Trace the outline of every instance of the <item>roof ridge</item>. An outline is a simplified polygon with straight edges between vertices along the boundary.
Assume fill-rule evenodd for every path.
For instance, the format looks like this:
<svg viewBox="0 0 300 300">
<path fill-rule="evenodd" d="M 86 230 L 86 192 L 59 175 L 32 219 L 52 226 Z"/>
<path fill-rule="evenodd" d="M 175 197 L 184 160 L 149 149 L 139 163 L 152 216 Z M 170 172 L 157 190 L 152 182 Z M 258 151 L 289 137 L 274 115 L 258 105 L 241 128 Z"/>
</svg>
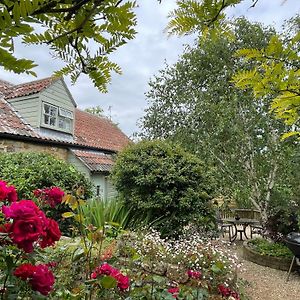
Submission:
<svg viewBox="0 0 300 300">
<path fill-rule="evenodd" d="M 40 79 L 35 80 L 22 83 L 15 85 L 13 85 L 13 88 L 16 88 L 27 84 L 31 84 L 43 81 L 50 79 L 52 80 L 56 79 L 60 79 L 60 77 L 57 78 L 53 76 L 48 76 L 50 77 L 47 77 Z"/>
</svg>

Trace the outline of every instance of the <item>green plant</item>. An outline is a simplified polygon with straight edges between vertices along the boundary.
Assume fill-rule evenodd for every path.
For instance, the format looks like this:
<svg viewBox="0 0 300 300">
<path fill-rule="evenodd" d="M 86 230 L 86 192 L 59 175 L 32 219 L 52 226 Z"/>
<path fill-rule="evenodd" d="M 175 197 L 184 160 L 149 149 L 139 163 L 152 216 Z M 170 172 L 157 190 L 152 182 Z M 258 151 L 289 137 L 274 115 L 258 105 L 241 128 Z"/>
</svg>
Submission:
<svg viewBox="0 0 300 300">
<path fill-rule="evenodd" d="M 92 193 L 92 183 L 82 174 L 69 164 L 49 154 L 41 153 L 0 153 L 0 178 L 15 186 L 18 192 L 19 199 L 29 199 L 33 197 L 33 191 L 39 189 L 56 186 L 59 187 L 67 193 L 75 189 L 80 185 L 84 190 L 85 199 L 91 197 Z M 65 205 L 61 204 L 54 209 L 45 206 L 43 208 L 46 212 L 47 216 L 53 218 L 59 222 L 61 230 L 65 235 L 70 235 L 70 227 L 74 224 L 69 220 L 62 220 L 60 215 L 68 209 Z"/>
<path fill-rule="evenodd" d="M 184 226 L 192 222 L 208 228 L 214 227 L 214 211 L 210 200 L 213 192 L 212 184 L 213 179 L 210 175 L 210 171 L 203 162 L 193 155 L 189 154 L 180 147 L 161 141 L 144 141 L 131 146 L 119 154 L 118 158 L 112 171 L 112 178 L 116 188 L 125 204 L 132 208 L 137 213 L 144 216 L 150 214 L 150 222 L 163 217 L 164 221 L 156 225 L 163 235 L 171 235 L 175 236 L 181 233 Z"/>
<path fill-rule="evenodd" d="M 263 255 L 285 258 L 292 258 L 293 255 L 291 251 L 282 243 L 278 243 L 266 240 L 267 239 L 263 239 L 257 238 L 259 239 L 254 239 L 248 242 L 249 246 L 253 248 L 254 250 Z"/>
</svg>

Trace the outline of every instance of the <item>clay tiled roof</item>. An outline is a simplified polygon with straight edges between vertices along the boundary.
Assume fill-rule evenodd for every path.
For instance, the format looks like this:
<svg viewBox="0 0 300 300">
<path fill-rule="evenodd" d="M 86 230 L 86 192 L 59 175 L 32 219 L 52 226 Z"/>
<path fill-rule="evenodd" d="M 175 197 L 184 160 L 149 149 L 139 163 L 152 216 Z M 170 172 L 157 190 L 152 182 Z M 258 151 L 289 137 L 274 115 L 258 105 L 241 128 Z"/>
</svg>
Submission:
<svg viewBox="0 0 300 300">
<path fill-rule="evenodd" d="M 100 153 L 86 151 L 76 150 L 72 150 L 72 153 L 85 164 L 88 169 L 93 172 L 107 172 L 111 171 L 112 165 L 113 167 L 114 162 L 111 156 Z"/>
<path fill-rule="evenodd" d="M 55 142 L 69 146 L 75 145 L 85 148 L 104 150 L 112 152 L 117 152 L 121 150 L 130 143 L 129 139 L 119 128 L 106 118 L 97 116 L 77 109 L 75 109 L 74 130 L 74 136 L 67 139 L 53 135 L 49 136 L 41 131 L 35 131 L 14 111 L 12 107 L 5 99 L 9 99 L 24 96 L 41 92 L 58 79 L 51 77 L 18 85 L 14 85 L 8 82 L 0 80 L 0 100 L 2 98 L 0 105 L 0 134 L 12 134 L 20 136 L 34 137 L 47 142 Z"/>
<path fill-rule="evenodd" d="M 12 134 L 21 136 L 34 137 L 39 137 L 37 133 L 35 133 L 33 129 L 29 125 L 25 123 L 22 119 L 13 109 L 4 99 L 0 99 L 0 133 L 8 134 Z"/>
<path fill-rule="evenodd" d="M 11 83 L 9 87 L 7 84 L 10 84 L 4 81 L 0 81 L 0 91 L 5 97 L 5 99 L 9 99 L 14 98 L 25 96 L 33 94 L 40 92 L 46 88 L 57 79 L 52 77 L 48 77 L 43 79 L 30 82 L 17 85 L 13 85 Z"/>
<path fill-rule="evenodd" d="M 80 144 L 90 147 L 111 150 L 116 152 L 121 150 L 130 143 L 130 139 L 114 124 L 105 117 L 101 117 L 76 109 L 75 112 L 75 141 Z"/>
<path fill-rule="evenodd" d="M 9 92 L 14 85 L 13 84 L 3 80 L 0 80 L 0 94 L 4 95 Z"/>
</svg>

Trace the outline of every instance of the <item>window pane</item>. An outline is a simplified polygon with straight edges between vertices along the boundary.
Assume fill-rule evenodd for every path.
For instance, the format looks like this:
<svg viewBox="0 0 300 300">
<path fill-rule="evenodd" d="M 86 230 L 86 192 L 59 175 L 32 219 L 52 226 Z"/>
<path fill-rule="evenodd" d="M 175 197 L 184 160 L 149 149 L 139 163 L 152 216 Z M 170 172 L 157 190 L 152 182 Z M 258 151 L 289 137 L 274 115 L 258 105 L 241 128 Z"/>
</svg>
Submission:
<svg viewBox="0 0 300 300">
<path fill-rule="evenodd" d="M 50 107 L 50 115 L 52 116 L 56 116 L 57 108 L 54 107 Z"/>
<path fill-rule="evenodd" d="M 55 126 L 56 122 L 56 118 L 54 117 L 50 117 L 50 124 L 48 125 Z"/>
<path fill-rule="evenodd" d="M 47 114 L 49 114 L 50 106 L 46 104 L 44 104 L 44 112 Z"/>
<path fill-rule="evenodd" d="M 44 124 L 49 124 L 49 116 L 45 115 L 44 116 Z"/>
</svg>

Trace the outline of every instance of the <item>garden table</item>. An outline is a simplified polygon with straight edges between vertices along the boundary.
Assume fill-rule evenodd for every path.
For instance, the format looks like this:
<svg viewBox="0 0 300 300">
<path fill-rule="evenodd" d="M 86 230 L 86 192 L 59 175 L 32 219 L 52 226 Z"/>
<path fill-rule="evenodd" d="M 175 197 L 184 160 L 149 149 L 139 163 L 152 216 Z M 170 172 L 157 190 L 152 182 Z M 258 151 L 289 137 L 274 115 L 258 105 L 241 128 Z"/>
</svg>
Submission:
<svg viewBox="0 0 300 300">
<path fill-rule="evenodd" d="M 259 221 L 255 219 L 243 218 L 237 219 L 233 218 L 223 219 L 224 222 L 232 224 L 234 228 L 234 232 L 232 238 L 231 236 L 230 242 L 232 242 L 236 240 L 238 233 L 240 233 L 240 240 L 243 240 L 243 235 L 247 240 L 248 238 L 246 231 L 246 228 L 250 225 L 259 224 Z M 239 224 L 241 227 L 238 228 Z"/>
</svg>

